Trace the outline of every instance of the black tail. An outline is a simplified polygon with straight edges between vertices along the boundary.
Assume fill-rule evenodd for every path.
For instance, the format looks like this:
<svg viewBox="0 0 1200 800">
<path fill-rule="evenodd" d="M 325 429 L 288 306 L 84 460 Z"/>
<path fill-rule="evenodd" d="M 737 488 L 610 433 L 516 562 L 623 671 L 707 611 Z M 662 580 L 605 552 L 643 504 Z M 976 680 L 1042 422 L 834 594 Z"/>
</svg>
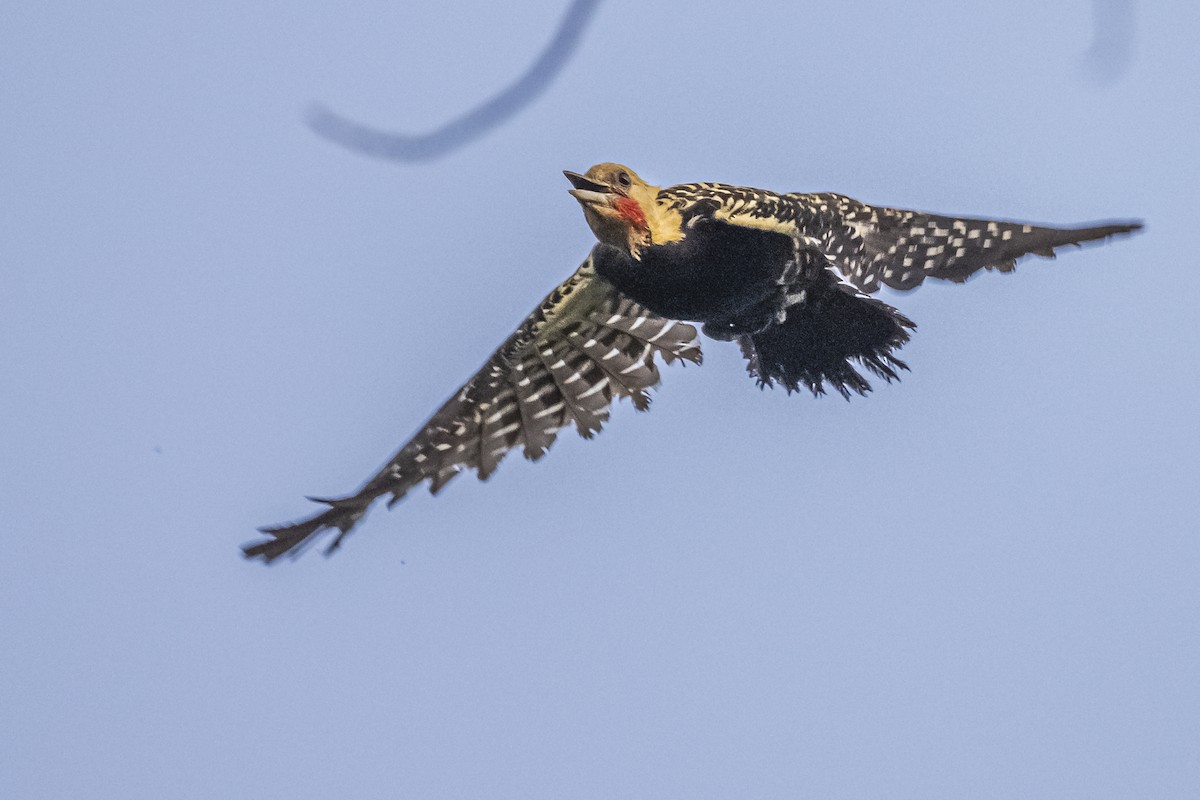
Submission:
<svg viewBox="0 0 1200 800">
<path fill-rule="evenodd" d="M 808 301 L 788 307 L 785 321 L 756 334 L 739 338 L 750 374 L 758 378 L 760 386 L 773 386 L 777 381 L 790 392 L 806 387 L 815 395 L 824 394 L 826 381 L 848 400 L 852 390 L 862 396 L 872 388 L 851 362 L 856 361 L 869 371 L 889 382 L 898 378 L 897 370 L 908 370 L 906 364 L 894 357 L 893 352 L 909 340 L 909 331 L 916 325 L 895 309 L 880 301 L 855 293 L 847 286 L 830 287 Z"/>
</svg>

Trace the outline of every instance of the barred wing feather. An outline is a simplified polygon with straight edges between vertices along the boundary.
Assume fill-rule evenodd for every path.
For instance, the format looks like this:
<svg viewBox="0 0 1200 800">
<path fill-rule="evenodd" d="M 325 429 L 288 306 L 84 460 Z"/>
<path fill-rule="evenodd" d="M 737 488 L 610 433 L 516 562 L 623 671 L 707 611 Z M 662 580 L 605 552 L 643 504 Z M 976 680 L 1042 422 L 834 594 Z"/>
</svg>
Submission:
<svg viewBox="0 0 1200 800">
<path fill-rule="evenodd" d="M 462 470 L 475 470 L 481 480 L 488 478 L 508 452 L 521 446 L 527 459 L 536 460 L 544 455 L 562 429 L 574 425 L 581 436 L 591 438 L 608 419 L 613 398 L 628 397 L 639 411 L 649 408 L 648 390 L 660 382 L 655 355 L 669 363 L 678 359 L 701 363 L 697 332 L 691 325 L 659 317 L 627 298 L 594 272 L 593 253 L 572 276 L 554 290 L 486 362 L 358 492 L 339 499 L 314 499 L 329 507 L 303 520 L 260 529 L 268 538 L 244 547 L 245 556 L 271 562 L 284 555 L 297 555 L 323 531 L 337 531 L 326 552 L 335 550 L 377 498 L 389 495 L 389 507 L 425 481 L 435 495 Z"/>
<path fill-rule="evenodd" d="M 866 294 L 874 294 L 882 285 L 901 290 L 913 289 L 929 277 L 963 283 L 980 270 L 1013 271 L 1018 260 L 1030 254 L 1053 258 L 1058 249 L 1132 233 L 1143 227 L 1139 221 L 1106 221 L 1073 228 L 1052 227 L 1020 222 L 961 217 L 874 206 L 834 193 L 776 193 L 759 189 L 712 183 L 694 183 L 671 187 L 661 192 L 663 202 L 687 219 L 695 215 L 710 215 L 736 225 L 788 233 L 821 251 L 834 262 L 847 281 Z"/>
<path fill-rule="evenodd" d="M 928 277 L 963 283 L 980 270 L 1014 271 L 1017 261 L 1028 254 L 1052 258 L 1059 249 L 1132 233 L 1142 227 L 1137 221 L 1100 222 L 1077 228 L 1049 227 L 1020 222 L 958 217 L 871 206 L 841 195 L 828 194 L 784 195 L 784 201 L 815 210 L 813 228 L 822 248 L 851 283 L 869 295 L 883 285 L 904 291 L 918 286 Z"/>
</svg>

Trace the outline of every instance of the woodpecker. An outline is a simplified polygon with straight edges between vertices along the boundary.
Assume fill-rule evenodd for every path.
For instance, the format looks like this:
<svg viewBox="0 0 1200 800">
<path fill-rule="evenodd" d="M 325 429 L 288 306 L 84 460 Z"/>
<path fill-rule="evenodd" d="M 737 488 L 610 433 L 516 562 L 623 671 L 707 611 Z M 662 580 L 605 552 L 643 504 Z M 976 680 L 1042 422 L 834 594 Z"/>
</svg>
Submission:
<svg viewBox="0 0 1200 800">
<path fill-rule="evenodd" d="M 258 529 L 268 538 L 243 546 L 244 555 L 269 563 L 284 555 L 297 555 L 323 531 L 335 532 L 325 552 L 334 552 L 375 501 L 387 495 L 389 508 L 422 483 L 435 495 L 461 471 L 473 470 L 485 481 L 507 453 L 520 446 L 529 460 L 541 459 L 561 429 L 572 426 L 586 439 L 601 431 L 615 398 L 628 397 L 637 410 L 646 411 L 660 377 L 656 361 L 701 363 L 696 322 L 706 337 L 738 343 L 758 384 L 823 395 L 827 385 L 846 398 L 872 388 L 857 366 L 889 383 L 909 367 L 895 355 L 916 325 L 893 307 L 871 296 L 882 286 L 908 291 L 930 277 L 962 283 L 982 269 L 1010 273 L 1025 254 L 1054 257 L 1056 249 L 1134 232 L 1142 227 L 1138 221 L 1113 221 L 1072 228 L 943 215 L 873 206 L 834 193 L 781 193 L 717 183 L 689 183 L 664 188 L 651 185 L 623 164 L 601 163 L 584 173 L 564 172 L 598 242 L 575 273 L 548 295 L 489 359 L 356 493 L 340 498 L 311 498 L 327 507 L 300 521 Z"/>
</svg>

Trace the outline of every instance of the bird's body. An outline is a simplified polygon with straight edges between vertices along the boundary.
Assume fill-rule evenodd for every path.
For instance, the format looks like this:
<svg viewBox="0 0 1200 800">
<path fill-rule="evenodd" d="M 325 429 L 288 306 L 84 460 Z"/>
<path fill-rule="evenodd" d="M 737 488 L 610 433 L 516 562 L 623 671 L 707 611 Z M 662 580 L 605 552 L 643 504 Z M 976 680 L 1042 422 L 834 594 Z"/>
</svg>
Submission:
<svg viewBox="0 0 1200 800">
<path fill-rule="evenodd" d="M 659 381 L 654 359 L 700 361 L 695 322 L 713 339 L 738 342 L 760 384 L 823 393 L 828 384 L 845 396 L 871 389 L 855 364 L 890 382 L 905 365 L 894 356 L 915 326 L 904 315 L 870 295 L 882 285 L 909 290 L 929 277 L 961 282 L 980 270 L 1012 271 L 1017 258 L 1031 253 L 1052 257 L 1055 248 L 1132 232 L 1141 224 L 1124 222 L 1065 229 L 873 207 L 837 194 L 785 194 L 713 183 L 684 184 L 663 189 L 646 183 L 625 166 L 607 163 L 567 177 L 599 242 L 578 271 L 546 298 L 482 368 L 355 495 L 324 502 L 329 508 L 297 523 L 262 529 L 270 538 L 245 548 L 246 555 L 269 561 L 300 548 L 321 530 L 337 529 L 333 550 L 377 498 L 389 494 L 393 503 L 425 481 L 435 493 L 460 471 L 470 468 L 486 479 L 508 451 L 522 445 L 528 459 L 539 459 L 562 428 L 573 424 L 585 438 L 600 430 L 614 397 L 629 396 L 640 411 L 648 408 L 647 390 Z"/>
<path fill-rule="evenodd" d="M 723 224 L 701 217 L 681 240 L 644 248 L 636 259 L 613 248 L 597 262 L 597 272 L 659 315 L 683 320 L 702 321 L 736 316 L 747 312 L 763 303 L 773 292 L 778 275 L 784 264 L 795 256 L 791 237 Z"/>
</svg>

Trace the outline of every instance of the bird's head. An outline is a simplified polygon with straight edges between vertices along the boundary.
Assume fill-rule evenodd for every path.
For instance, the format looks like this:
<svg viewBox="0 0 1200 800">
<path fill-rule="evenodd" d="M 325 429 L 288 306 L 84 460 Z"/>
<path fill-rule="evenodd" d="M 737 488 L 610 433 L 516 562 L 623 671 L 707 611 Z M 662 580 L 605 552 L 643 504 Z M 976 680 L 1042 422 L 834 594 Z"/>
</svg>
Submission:
<svg viewBox="0 0 1200 800">
<path fill-rule="evenodd" d="M 599 241 L 637 257 L 641 249 L 653 243 L 664 243 L 680 236 L 677 231 L 674 236 L 664 227 L 663 210 L 657 203 L 659 187 L 648 184 L 629 168 L 615 163 L 603 163 L 591 167 L 585 174 L 563 171 L 573 187 L 570 192 L 583 207 L 586 220 Z"/>
</svg>

